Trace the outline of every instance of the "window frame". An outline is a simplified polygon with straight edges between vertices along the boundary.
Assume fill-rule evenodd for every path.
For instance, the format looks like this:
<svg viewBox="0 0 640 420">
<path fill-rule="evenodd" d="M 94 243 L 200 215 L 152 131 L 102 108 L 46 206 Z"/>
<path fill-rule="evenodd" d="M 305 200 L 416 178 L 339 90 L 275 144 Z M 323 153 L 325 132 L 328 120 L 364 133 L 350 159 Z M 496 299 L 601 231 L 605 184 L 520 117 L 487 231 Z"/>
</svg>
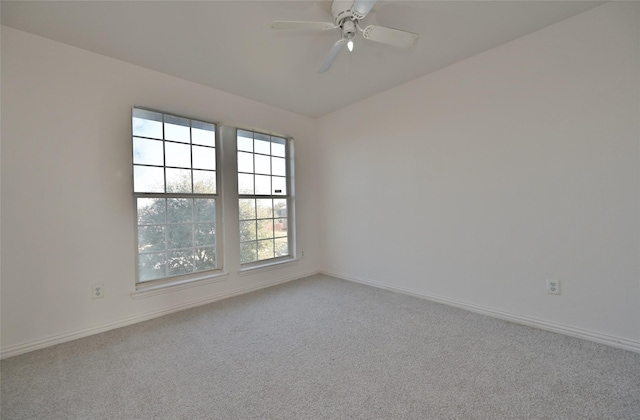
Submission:
<svg viewBox="0 0 640 420">
<path fill-rule="evenodd" d="M 289 263 L 296 260 L 295 229 L 294 162 L 294 143 L 292 137 L 253 129 L 235 128 L 235 143 L 236 177 L 237 187 L 235 193 L 237 194 L 238 212 L 236 216 L 238 223 L 238 248 L 240 267 L 240 273 L 251 271 L 262 268 Z M 285 200 L 287 208 L 287 245 L 288 251 L 287 255 L 275 256 L 271 258 L 259 259 L 258 251 L 256 247 L 256 260 L 242 263 L 242 243 L 260 242 L 256 231 L 256 239 L 242 242 L 240 225 L 242 221 L 253 220 L 257 221 L 270 219 L 260 218 L 256 210 L 255 219 L 241 219 L 240 200 L 244 199 L 256 200 L 260 199 Z M 255 160 L 256 153 L 255 146 L 256 134 L 260 136 L 269 136 L 269 143 L 274 143 L 273 138 L 283 140 L 285 165 L 285 182 L 286 194 L 282 195 L 268 194 L 255 194 L 255 176 L 262 173 L 256 173 Z M 251 133 L 254 147 L 252 152 L 253 158 L 253 172 L 240 171 L 238 164 L 238 152 L 246 152 L 239 149 L 238 144 L 238 138 L 241 131 L 245 133 Z M 254 194 L 240 193 L 239 174 L 252 174 L 254 178 Z M 274 233 L 270 239 L 274 239 L 274 256 L 276 251 L 275 242 L 275 228 Z M 275 208 L 271 218 L 275 222 L 276 218 Z M 269 157 L 281 157 L 272 155 L 270 151 Z M 261 152 L 257 155 L 266 155 Z M 272 172 L 268 176 L 274 176 Z"/>
<path fill-rule="evenodd" d="M 131 126 L 130 135 L 131 143 L 134 218 L 135 280 L 136 291 L 155 290 L 169 286 L 183 286 L 188 283 L 199 283 L 205 280 L 210 280 L 220 277 L 226 276 L 223 272 L 223 244 L 222 213 L 223 205 L 222 201 L 221 158 L 222 141 L 220 135 L 220 123 L 212 121 L 206 121 L 200 118 L 194 118 L 158 110 L 135 106 L 131 110 Z M 165 262 L 165 276 L 148 280 L 141 280 L 140 272 L 139 223 L 138 200 L 142 198 L 180 199 L 184 198 L 192 200 L 205 199 L 213 199 L 215 203 L 215 268 L 181 274 L 169 275 L 168 261 Z M 170 139 L 166 139 L 165 124 L 167 116 L 180 119 L 189 120 L 189 143 L 181 142 L 190 147 L 191 193 L 183 192 L 167 192 L 167 179 L 166 170 L 175 167 L 166 164 L 166 143 L 181 143 Z M 194 193 L 194 184 L 193 171 L 200 169 L 194 168 L 192 146 L 203 146 L 193 142 L 193 134 L 191 130 L 194 126 L 194 121 L 198 123 L 213 125 L 215 138 L 213 146 L 204 146 L 215 149 L 215 181 L 215 193 Z M 164 173 L 164 186 L 165 192 L 135 192 L 135 166 L 148 166 L 162 168 Z M 162 141 L 163 165 L 135 164 L 135 158 L 134 138 Z M 162 118 L 162 139 L 134 134 L 133 119 L 136 110 L 160 114 Z M 171 224 L 166 213 L 163 225 L 165 229 L 165 236 L 164 253 L 170 252 L 167 242 L 168 234 L 167 229 Z M 197 221 L 193 218 L 190 223 L 195 228 Z M 192 248 L 187 248 L 195 251 L 197 247 L 194 242 Z"/>
</svg>

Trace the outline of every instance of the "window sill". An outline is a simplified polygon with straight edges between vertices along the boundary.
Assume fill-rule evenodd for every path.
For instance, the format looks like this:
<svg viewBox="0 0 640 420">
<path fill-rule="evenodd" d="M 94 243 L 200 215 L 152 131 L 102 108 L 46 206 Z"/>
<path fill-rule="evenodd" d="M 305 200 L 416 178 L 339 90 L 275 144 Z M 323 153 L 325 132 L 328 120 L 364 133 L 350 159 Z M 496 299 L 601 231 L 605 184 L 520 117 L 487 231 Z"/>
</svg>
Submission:
<svg viewBox="0 0 640 420">
<path fill-rule="evenodd" d="M 296 265 L 299 260 L 295 258 L 291 258 L 274 262 L 272 262 L 256 265 L 246 267 L 239 270 L 238 273 L 239 276 L 244 276 L 256 274 L 267 271 L 273 270 L 273 269 L 286 267 Z"/>
<path fill-rule="evenodd" d="M 130 293 L 131 297 L 134 299 L 144 298 L 188 288 L 209 284 L 226 280 L 230 274 L 227 273 L 216 273 L 216 274 L 192 278 L 175 280 L 158 284 L 151 284 L 147 285 L 143 284 L 137 286 L 136 290 Z"/>
</svg>

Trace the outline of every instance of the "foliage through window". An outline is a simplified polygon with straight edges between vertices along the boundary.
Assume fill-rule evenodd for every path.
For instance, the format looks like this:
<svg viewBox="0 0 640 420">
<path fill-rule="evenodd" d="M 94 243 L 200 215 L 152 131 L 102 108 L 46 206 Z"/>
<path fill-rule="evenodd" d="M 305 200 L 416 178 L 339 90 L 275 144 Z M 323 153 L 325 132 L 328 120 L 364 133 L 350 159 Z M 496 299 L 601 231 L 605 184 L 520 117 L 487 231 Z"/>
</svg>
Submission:
<svg viewBox="0 0 640 420">
<path fill-rule="evenodd" d="M 288 156 L 289 150 L 287 139 L 249 131 L 237 130 L 238 185 L 240 236 L 240 255 L 242 264 L 291 256 L 291 247 L 290 210 L 291 204 Z"/>
<path fill-rule="evenodd" d="M 216 234 L 217 218 L 216 124 L 140 109 L 134 108 L 132 112 L 132 124 L 134 195 L 137 209 L 138 283 L 218 269 Z"/>
</svg>

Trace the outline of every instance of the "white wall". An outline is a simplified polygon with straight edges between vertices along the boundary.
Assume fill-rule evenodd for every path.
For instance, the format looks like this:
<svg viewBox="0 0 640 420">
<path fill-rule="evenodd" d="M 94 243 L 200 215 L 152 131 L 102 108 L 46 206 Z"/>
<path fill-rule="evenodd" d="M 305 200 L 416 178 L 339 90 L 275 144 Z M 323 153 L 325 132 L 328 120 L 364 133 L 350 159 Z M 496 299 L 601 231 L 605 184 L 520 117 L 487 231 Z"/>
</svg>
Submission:
<svg viewBox="0 0 640 420">
<path fill-rule="evenodd" d="M 322 266 L 324 272 L 435 298 L 488 313 L 631 348 L 640 351 L 640 155 L 640 4 L 615 1 L 325 116 L 319 120 L 321 178 Z M 546 279 L 561 280 L 561 296 L 546 294 Z"/>
<path fill-rule="evenodd" d="M 212 89 L 2 26 L 2 128 L 2 210 L 2 308 L 2 355 L 7 356 L 99 331 L 285 279 L 291 279 L 318 272 L 318 260 L 315 164 L 311 149 L 316 130 L 314 120 Z M 230 274 L 226 281 L 135 300 L 129 295 L 134 288 L 135 275 L 130 123 L 131 108 L 136 105 L 231 125 L 238 124 L 290 135 L 295 138 L 296 164 L 298 250 L 305 250 L 306 257 L 292 266 L 238 277 L 239 262 L 236 252 L 226 251 L 226 269 Z M 226 249 L 237 250 L 237 222 L 225 224 Z M 90 289 L 92 284 L 102 284 L 105 291 L 104 299 L 91 300 Z"/>
</svg>

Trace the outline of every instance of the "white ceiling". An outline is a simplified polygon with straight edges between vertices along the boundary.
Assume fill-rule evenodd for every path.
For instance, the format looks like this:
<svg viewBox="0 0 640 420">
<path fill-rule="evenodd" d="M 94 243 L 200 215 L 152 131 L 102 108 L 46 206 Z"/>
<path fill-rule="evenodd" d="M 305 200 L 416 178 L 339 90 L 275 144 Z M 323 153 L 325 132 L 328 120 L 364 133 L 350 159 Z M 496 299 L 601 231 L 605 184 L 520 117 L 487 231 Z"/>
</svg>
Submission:
<svg viewBox="0 0 640 420">
<path fill-rule="evenodd" d="M 406 51 L 373 43 L 358 35 L 353 53 L 343 51 L 327 74 L 316 74 L 322 59 L 339 36 L 338 30 L 323 32 L 304 32 L 276 31 L 269 28 L 274 20 L 332 21 L 329 1 L 3 1 L 1 5 L 1 23 L 5 25 L 168 74 L 311 117 L 318 117 L 382 91 L 434 71 L 592 8 L 603 3 L 591 1 L 379 1 L 363 23 L 387 26 L 419 33 L 421 38 L 413 49 Z"/>
</svg>

